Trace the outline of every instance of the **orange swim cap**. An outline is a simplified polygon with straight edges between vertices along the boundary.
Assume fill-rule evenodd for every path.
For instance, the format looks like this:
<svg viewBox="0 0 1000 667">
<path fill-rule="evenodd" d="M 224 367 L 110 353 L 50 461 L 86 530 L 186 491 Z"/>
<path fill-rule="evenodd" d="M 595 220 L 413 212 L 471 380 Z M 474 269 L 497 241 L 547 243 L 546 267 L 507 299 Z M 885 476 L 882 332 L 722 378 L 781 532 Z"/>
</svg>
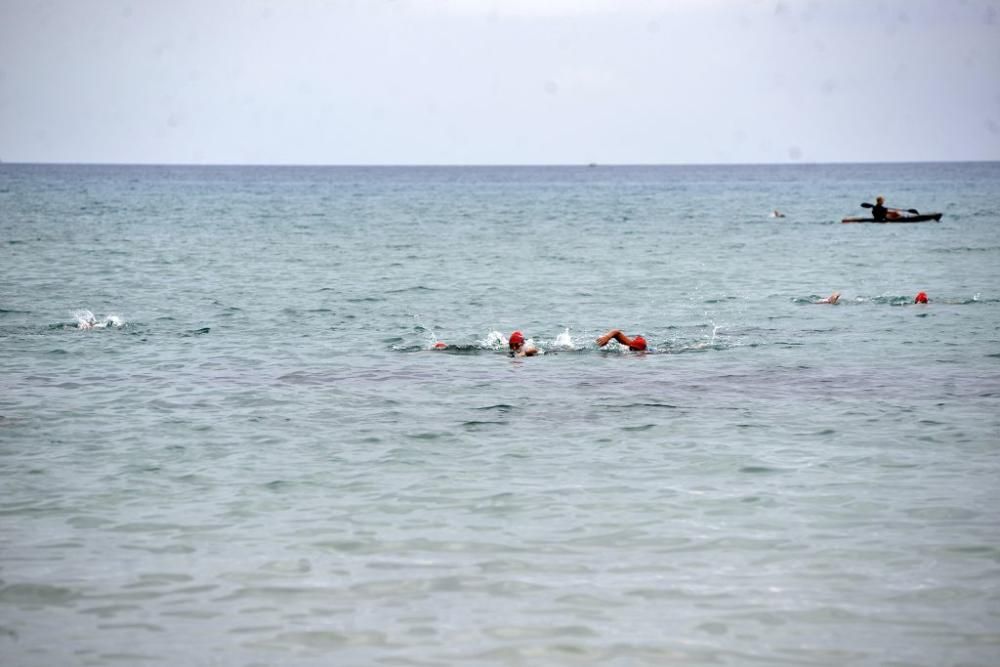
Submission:
<svg viewBox="0 0 1000 667">
<path fill-rule="evenodd" d="M 928 303 L 928 298 L 925 292 L 921 291 L 916 295 L 914 303 L 924 304 Z"/>
<path fill-rule="evenodd" d="M 642 351 L 646 350 L 647 345 L 645 339 L 640 335 L 638 335 L 633 338 L 628 346 L 630 350 L 637 351 Z"/>
<path fill-rule="evenodd" d="M 523 334 L 519 331 L 514 331 L 509 338 L 509 347 L 513 349 L 514 348 L 523 345 L 525 340 Z"/>
</svg>

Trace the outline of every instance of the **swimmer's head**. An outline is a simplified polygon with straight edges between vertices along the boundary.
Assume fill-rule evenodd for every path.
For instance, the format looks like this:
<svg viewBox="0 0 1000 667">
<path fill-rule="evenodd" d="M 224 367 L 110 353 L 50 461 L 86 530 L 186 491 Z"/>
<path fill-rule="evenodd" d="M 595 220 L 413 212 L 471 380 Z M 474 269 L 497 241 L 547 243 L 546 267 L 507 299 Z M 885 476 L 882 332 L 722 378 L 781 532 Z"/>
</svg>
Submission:
<svg viewBox="0 0 1000 667">
<path fill-rule="evenodd" d="M 523 334 L 519 331 L 514 331 L 509 338 L 509 345 L 510 349 L 515 350 L 519 349 L 524 344 L 525 340 Z"/>
<path fill-rule="evenodd" d="M 926 292 L 920 291 L 915 298 L 914 303 L 920 304 L 924 304 L 928 303 L 928 298 Z"/>
<path fill-rule="evenodd" d="M 630 350 L 637 351 L 642 351 L 646 350 L 647 346 L 646 340 L 640 335 L 636 335 L 631 341 L 628 346 Z"/>
<path fill-rule="evenodd" d="M 443 349 L 447 348 L 447 344 L 442 341 L 438 341 L 434 343 L 433 348 L 436 349 Z"/>
</svg>

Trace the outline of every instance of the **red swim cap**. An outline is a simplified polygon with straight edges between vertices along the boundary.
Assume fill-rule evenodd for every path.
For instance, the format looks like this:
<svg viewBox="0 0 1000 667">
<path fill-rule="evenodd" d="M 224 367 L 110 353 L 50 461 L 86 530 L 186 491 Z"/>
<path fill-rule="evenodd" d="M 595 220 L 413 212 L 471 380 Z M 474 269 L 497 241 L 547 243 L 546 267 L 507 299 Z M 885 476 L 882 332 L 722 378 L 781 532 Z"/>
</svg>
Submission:
<svg viewBox="0 0 1000 667">
<path fill-rule="evenodd" d="M 645 351 L 647 346 L 646 341 L 641 335 L 636 335 L 631 341 L 628 346 L 630 350 L 637 351 Z"/>
<path fill-rule="evenodd" d="M 524 338 L 523 334 L 519 331 L 514 331 L 509 338 L 509 347 L 513 349 L 514 348 L 524 344 Z"/>
<path fill-rule="evenodd" d="M 921 291 L 916 295 L 914 303 L 920 303 L 924 304 L 928 303 L 928 298 L 925 292 Z"/>
<path fill-rule="evenodd" d="M 436 349 L 444 349 L 448 346 L 443 341 L 439 341 L 434 343 L 433 348 Z"/>
</svg>

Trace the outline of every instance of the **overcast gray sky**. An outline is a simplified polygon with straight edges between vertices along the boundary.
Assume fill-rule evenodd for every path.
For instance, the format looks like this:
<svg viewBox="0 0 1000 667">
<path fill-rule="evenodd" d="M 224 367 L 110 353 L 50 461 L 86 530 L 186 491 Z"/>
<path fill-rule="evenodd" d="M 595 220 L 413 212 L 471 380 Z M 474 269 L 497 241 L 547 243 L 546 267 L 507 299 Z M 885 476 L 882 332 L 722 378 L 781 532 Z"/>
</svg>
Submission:
<svg viewBox="0 0 1000 667">
<path fill-rule="evenodd" d="M 0 0 L 0 160 L 15 162 L 232 163 L 279 164 L 497 164 L 825 162 L 1000 159 L 1000 0 L 162 0 Z"/>
</svg>

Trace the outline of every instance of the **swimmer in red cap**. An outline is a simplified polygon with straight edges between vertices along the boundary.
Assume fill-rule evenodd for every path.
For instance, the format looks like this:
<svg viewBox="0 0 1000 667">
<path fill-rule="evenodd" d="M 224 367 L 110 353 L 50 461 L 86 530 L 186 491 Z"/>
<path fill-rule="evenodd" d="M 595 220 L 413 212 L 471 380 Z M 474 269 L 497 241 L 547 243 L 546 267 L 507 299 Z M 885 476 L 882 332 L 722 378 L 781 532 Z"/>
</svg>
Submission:
<svg viewBox="0 0 1000 667">
<path fill-rule="evenodd" d="M 928 298 L 926 292 L 920 291 L 916 296 L 914 302 L 916 304 L 928 304 Z"/>
<path fill-rule="evenodd" d="M 624 335 L 622 331 L 615 328 L 596 339 L 598 346 L 603 347 L 613 339 L 626 346 L 633 351 L 644 351 L 648 348 L 645 340 L 640 334 L 630 339 Z"/>
<path fill-rule="evenodd" d="M 525 339 L 523 335 L 520 331 L 514 331 L 510 336 L 508 342 L 511 356 L 535 356 L 538 352 L 537 348 L 529 346 L 525 346 Z"/>
</svg>

